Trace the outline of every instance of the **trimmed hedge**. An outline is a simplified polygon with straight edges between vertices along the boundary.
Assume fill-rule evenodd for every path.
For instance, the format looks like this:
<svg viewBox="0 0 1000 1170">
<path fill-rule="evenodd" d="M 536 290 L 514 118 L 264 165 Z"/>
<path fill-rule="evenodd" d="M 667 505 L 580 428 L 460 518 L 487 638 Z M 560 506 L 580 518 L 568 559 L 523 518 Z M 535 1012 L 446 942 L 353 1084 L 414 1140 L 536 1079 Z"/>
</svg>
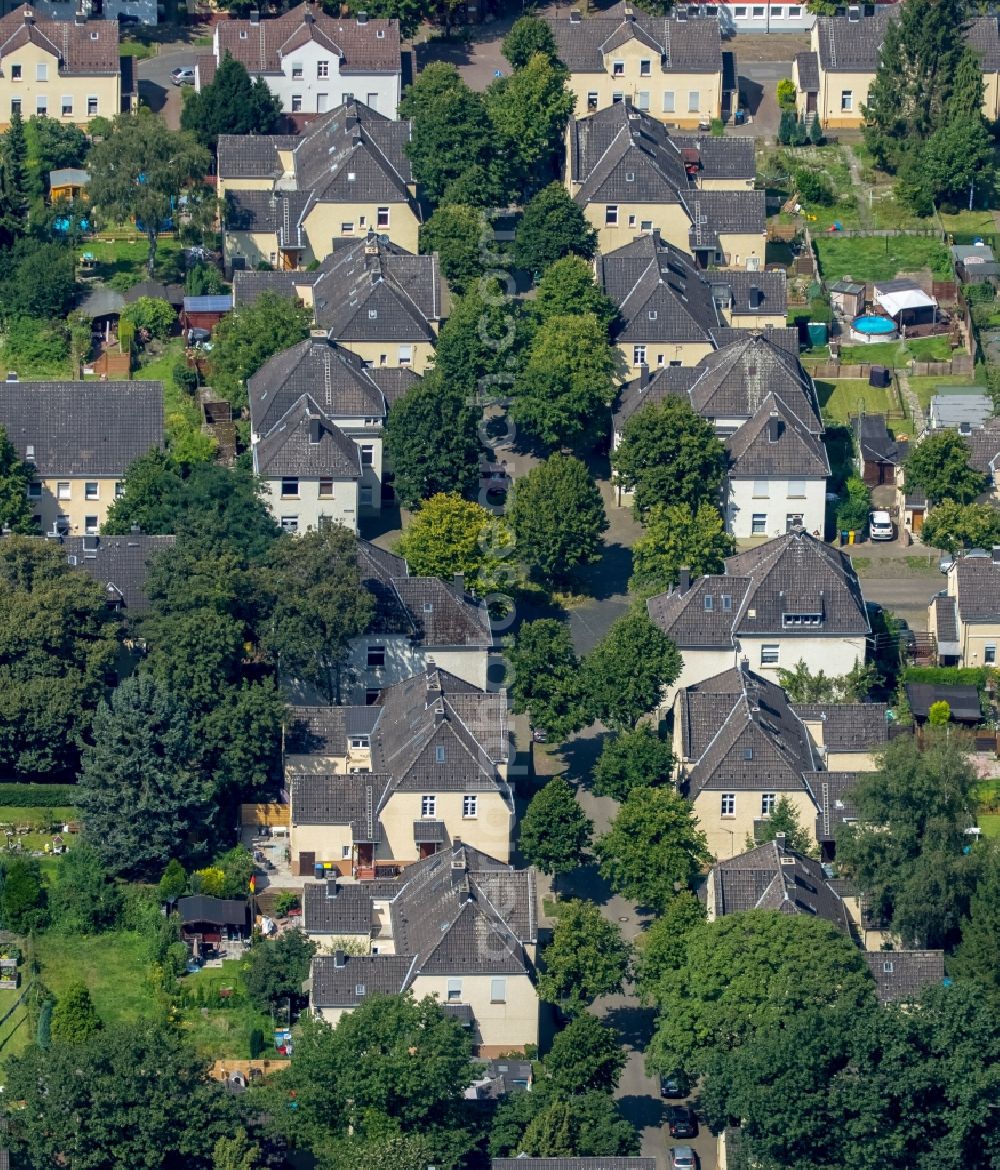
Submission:
<svg viewBox="0 0 1000 1170">
<path fill-rule="evenodd" d="M 50 807 L 71 806 L 75 803 L 75 785 L 62 784 L 0 783 L 0 807 Z"/>
<path fill-rule="evenodd" d="M 955 685 L 974 686 L 981 692 L 985 689 L 990 672 L 988 667 L 975 668 L 941 667 L 919 667 L 913 666 L 906 669 L 904 679 L 905 683 L 921 683 L 941 685 Z"/>
</svg>

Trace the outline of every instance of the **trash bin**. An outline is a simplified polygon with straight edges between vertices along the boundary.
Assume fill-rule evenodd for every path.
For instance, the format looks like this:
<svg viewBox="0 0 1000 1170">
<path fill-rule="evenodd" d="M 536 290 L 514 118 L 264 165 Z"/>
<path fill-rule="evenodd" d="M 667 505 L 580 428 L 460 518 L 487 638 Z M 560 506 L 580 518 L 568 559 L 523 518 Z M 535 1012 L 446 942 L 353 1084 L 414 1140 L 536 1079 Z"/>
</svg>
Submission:
<svg viewBox="0 0 1000 1170">
<path fill-rule="evenodd" d="M 848 534 L 848 544 L 851 545 L 855 544 L 855 539 L 856 535 L 854 530 L 850 530 Z"/>
<path fill-rule="evenodd" d="M 810 347 L 815 348 L 825 346 L 828 342 L 828 327 L 826 323 L 820 322 L 808 322 L 807 327 Z"/>
<path fill-rule="evenodd" d="M 886 367 L 877 365 L 873 365 L 870 369 L 868 382 L 870 386 L 876 388 L 885 388 L 889 387 L 891 380 L 890 370 Z"/>
<path fill-rule="evenodd" d="M 840 545 L 843 546 L 848 543 L 848 538 L 849 534 L 848 530 L 840 530 Z"/>
<path fill-rule="evenodd" d="M 325 874 L 323 863 L 315 863 L 314 868 L 314 877 L 317 879 L 323 879 Z"/>
</svg>

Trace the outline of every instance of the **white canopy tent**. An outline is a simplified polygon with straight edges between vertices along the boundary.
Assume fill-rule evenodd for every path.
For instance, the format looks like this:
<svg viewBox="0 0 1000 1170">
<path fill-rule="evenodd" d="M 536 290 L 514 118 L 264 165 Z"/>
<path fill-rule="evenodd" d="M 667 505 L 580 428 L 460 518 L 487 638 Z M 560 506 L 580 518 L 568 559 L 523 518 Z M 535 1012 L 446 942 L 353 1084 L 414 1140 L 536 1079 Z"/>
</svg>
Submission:
<svg viewBox="0 0 1000 1170">
<path fill-rule="evenodd" d="M 933 309 L 935 318 L 938 303 L 934 297 L 928 295 L 915 285 L 910 287 L 882 287 L 875 285 L 874 298 L 876 303 L 891 317 L 895 319 L 905 312 Z M 899 281 L 892 284 L 897 286 Z"/>
</svg>

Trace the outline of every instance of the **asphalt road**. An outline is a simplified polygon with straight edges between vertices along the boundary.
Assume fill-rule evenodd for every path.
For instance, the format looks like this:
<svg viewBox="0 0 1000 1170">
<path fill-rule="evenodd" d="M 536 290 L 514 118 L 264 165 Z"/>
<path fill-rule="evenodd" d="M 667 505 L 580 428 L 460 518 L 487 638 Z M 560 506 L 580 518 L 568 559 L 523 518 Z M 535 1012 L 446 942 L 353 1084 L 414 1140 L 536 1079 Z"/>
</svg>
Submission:
<svg viewBox="0 0 1000 1170">
<path fill-rule="evenodd" d="M 193 66 L 196 56 L 204 54 L 210 50 L 189 46 L 181 48 L 168 48 L 156 56 L 140 61 L 138 67 L 140 96 L 153 110 L 161 114 L 168 125 L 173 129 L 179 128 L 181 104 L 181 92 L 179 87 L 173 85 L 170 78 L 171 71 L 178 66 Z"/>
</svg>

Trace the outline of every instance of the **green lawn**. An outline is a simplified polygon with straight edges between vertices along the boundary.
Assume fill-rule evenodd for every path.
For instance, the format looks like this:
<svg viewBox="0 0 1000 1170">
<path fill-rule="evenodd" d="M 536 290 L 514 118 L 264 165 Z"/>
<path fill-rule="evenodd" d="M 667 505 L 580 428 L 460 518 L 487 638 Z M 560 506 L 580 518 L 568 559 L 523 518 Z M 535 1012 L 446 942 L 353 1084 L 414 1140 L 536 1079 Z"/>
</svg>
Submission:
<svg viewBox="0 0 1000 1170">
<path fill-rule="evenodd" d="M 60 831 L 63 823 L 77 819 L 76 810 L 71 807 L 45 807 L 33 808 L 18 806 L 0 806 L 0 825 L 12 825 L 15 829 L 20 826 L 31 826 L 32 832 L 17 836 L 13 839 L 24 849 L 29 850 L 43 849 L 51 840 L 54 834 Z M 0 835 L 0 844 L 5 840 Z"/>
<path fill-rule="evenodd" d="M 155 1013 L 157 1009 L 153 988 L 147 977 L 148 965 L 148 943 L 139 933 L 120 931 L 102 935 L 88 936 L 50 932 L 36 936 L 35 953 L 41 968 L 41 978 L 57 997 L 75 982 L 83 982 L 89 989 L 97 1011 L 106 1023 L 121 1022 L 127 1023 Z"/>
<path fill-rule="evenodd" d="M 893 237 L 839 237 L 822 235 L 814 238 L 822 275 L 827 282 L 833 282 L 847 275 L 857 281 L 875 281 L 892 279 L 902 272 L 910 272 L 929 267 L 937 279 L 948 279 L 952 273 L 947 249 L 940 241 L 930 237 L 901 236 Z"/>
<path fill-rule="evenodd" d="M 916 376 L 910 376 L 908 380 L 910 388 L 915 394 L 922 407 L 925 411 L 929 409 L 931 397 L 938 392 L 939 388 L 953 386 L 984 385 L 985 373 L 983 367 L 977 367 L 976 373 L 972 375 Z"/>
<path fill-rule="evenodd" d="M 871 210 L 872 226 L 879 229 L 918 229 L 933 226 L 930 220 L 916 216 L 907 207 L 896 200 L 890 188 L 888 194 L 884 188 L 872 199 Z"/>
<path fill-rule="evenodd" d="M 90 253 L 97 263 L 96 275 L 99 280 L 109 283 L 116 276 L 128 278 L 134 284 L 146 278 L 146 263 L 148 248 L 146 239 L 131 231 L 127 231 L 124 238 L 109 240 L 87 240 L 80 247 L 80 254 Z M 157 279 L 171 282 L 183 280 L 184 270 L 183 247 L 178 239 L 171 237 L 160 237 L 157 246 L 155 265 Z"/>
<path fill-rule="evenodd" d="M 940 213 L 940 219 L 944 230 L 951 233 L 971 233 L 975 234 L 992 233 L 997 231 L 997 225 L 992 212 L 988 210 L 965 210 L 952 214 Z"/>
<path fill-rule="evenodd" d="M 247 1000 L 240 978 L 241 962 L 225 961 L 221 968 L 207 968 L 181 979 L 178 1000 L 179 1006 L 175 1015 L 184 1030 L 188 1032 L 200 1054 L 207 1059 L 224 1058 L 250 1058 L 250 1033 L 258 1028 L 269 1044 L 272 1028 L 271 1016 L 258 1010 Z M 228 999 L 220 998 L 220 989 L 231 989 Z"/>
<path fill-rule="evenodd" d="M 977 817 L 978 824 L 984 836 L 992 838 L 1000 838 L 1000 814 L 979 814 Z"/>
<path fill-rule="evenodd" d="M 138 60 L 146 59 L 156 55 L 156 46 L 138 41 L 122 39 L 120 43 L 120 53 L 124 56 L 130 56 Z"/>
<path fill-rule="evenodd" d="M 868 412 L 888 412 L 898 409 L 894 397 L 889 390 L 869 386 L 867 381 L 858 379 L 842 379 L 838 380 L 818 380 L 816 386 L 823 418 L 829 422 L 847 423 L 851 415 L 856 415 L 863 409 Z"/>
<path fill-rule="evenodd" d="M 905 341 L 878 342 L 841 347 L 841 361 L 846 364 L 876 364 L 905 369 L 911 360 L 922 361 L 949 361 L 953 352 L 948 335 Z"/>
</svg>

